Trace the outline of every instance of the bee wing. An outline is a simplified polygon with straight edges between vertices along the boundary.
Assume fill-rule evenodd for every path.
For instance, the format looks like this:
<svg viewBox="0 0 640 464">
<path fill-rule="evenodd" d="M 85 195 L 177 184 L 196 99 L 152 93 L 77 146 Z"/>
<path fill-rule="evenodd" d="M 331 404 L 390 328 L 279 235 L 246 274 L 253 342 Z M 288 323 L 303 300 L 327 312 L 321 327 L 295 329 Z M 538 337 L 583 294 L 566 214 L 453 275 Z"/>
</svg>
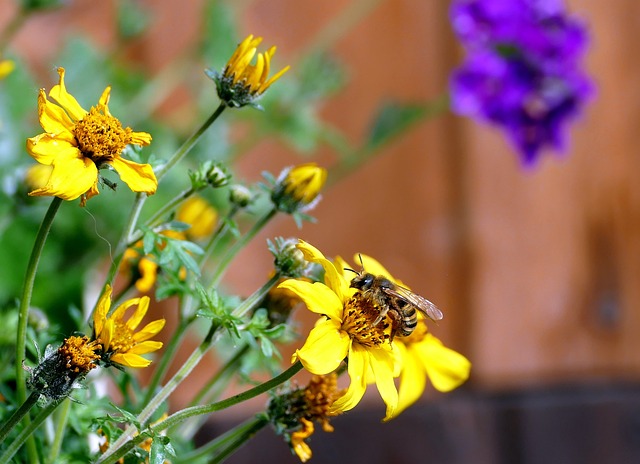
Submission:
<svg viewBox="0 0 640 464">
<path fill-rule="evenodd" d="M 396 285 L 394 288 L 384 287 L 383 290 L 386 294 L 400 299 L 413 306 L 427 317 L 434 321 L 438 321 L 443 319 L 443 313 L 437 306 L 425 298 L 400 285 Z"/>
</svg>

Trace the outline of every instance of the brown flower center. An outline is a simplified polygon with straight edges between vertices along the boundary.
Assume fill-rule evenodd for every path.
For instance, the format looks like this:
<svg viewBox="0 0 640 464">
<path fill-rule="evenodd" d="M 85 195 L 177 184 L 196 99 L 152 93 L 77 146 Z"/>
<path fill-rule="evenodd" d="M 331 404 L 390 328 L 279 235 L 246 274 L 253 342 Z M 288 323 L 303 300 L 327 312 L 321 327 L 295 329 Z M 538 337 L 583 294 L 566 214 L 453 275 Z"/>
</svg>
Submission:
<svg viewBox="0 0 640 464">
<path fill-rule="evenodd" d="M 64 342 L 58 350 L 59 355 L 66 360 L 65 368 L 70 371 L 77 373 L 86 373 L 97 366 L 94 361 L 101 357 L 94 352 L 101 349 L 101 344 L 97 341 L 93 341 L 89 342 L 88 336 L 73 336 L 64 340 Z"/>
<path fill-rule="evenodd" d="M 371 299 L 363 296 L 361 292 L 358 292 L 345 304 L 342 329 L 347 332 L 354 341 L 359 344 L 366 347 L 372 347 L 380 345 L 389 339 L 389 323 L 386 317 L 376 325 L 373 325 L 380 313 L 380 309 L 376 306 Z"/>
<path fill-rule="evenodd" d="M 123 128 L 119 120 L 111 115 L 105 114 L 95 107 L 92 107 L 88 114 L 81 120 L 76 123 L 74 130 L 74 134 L 79 148 L 85 157 L 90 158 L 99 167 L 103 164 L 111 161 L 120 155 L 130 140 L 131 128 Z"/>
<path fill-rule="evenodd" d="M 330 374 L 322 376 L 318 375 L 314 375 L 305 389 L 304 394 L 307 411 L 306 410 L 305 418 L 318 420 L 322 425 L 324 432 L 332 432 L 334 427 L 329 424 L 329 409 L 335 401 L 346 393 L 346 389 L 337 389 L 337 376 L 335 372 Z"/>
</svg>

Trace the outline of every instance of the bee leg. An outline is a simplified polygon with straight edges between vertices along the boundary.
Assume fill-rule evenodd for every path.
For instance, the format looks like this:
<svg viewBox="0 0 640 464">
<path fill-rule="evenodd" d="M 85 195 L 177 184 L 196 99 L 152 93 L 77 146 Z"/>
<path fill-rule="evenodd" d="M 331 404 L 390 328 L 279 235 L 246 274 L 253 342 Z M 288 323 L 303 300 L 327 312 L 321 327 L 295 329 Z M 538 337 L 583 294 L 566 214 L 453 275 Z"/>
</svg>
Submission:
<svg viewBox="0 0 640 464">
<path fill-rule="evenodd" d="M 388 312 L 389 308 L 385 306 L 381 309 L 379 314 L 375 320 L 372 325 L 375 327 L 375 326 L 383 320 L 386 316 Z"/>
<path fill-rule="evenodd" d="M 389 312 L 389 315 L 392 321 L 390 336 L 389 340 L 390 344 L 394 339 L 397 333 L 401 331 L 402 323 L 402 317 L 398 312 L 394 310 Z"/>
</svg>

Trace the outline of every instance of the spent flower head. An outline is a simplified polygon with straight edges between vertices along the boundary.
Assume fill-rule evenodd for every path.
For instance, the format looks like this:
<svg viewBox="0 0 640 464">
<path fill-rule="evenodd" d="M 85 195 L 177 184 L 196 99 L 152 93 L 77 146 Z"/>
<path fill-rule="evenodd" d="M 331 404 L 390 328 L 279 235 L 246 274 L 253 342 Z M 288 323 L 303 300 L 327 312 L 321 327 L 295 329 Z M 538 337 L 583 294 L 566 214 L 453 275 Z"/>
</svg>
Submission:
<svg viewBox="0 0 640 464">
<path fill-rule="evenodd" d="M 165 324 L 165 319 L 156 320 L 146 325 L 140 330 L 136 331 L 147 311 L 149 306 L 149 297 L 141 297 L 128 300 L 120 305 L 109 315 L 111 304 L 111 287 L 107 286 L 97 305 L 94 314 L 94 338 L 102 344 L 102 361 L 108 364 L 115 364 L 132 367 L 147 367 L 152 362 L 139 355 L 157 351 L 163 346 L 162 342 L 149 340 L 161 331 Z M 125 320 L 125 314 L 132 306 L 137 306 L 132 315 Z"/>
<path fill-rule="evenodd" d="M 345 394 L 345 389 L 337 389 L 337 376 L 335 372 L 328 375 L 313 375 L 307 387 L 295 389 L 287 393 L 280 394 L 271 398 L 267 410 L 267 415 L 277 433 L 283 436 L 290 447 L 292 452 L 296 454 L 303 463 L 312 457 L 311 449 L 305 440 L 315 432 L 314 421 L 320 423 L 322 428 L 326 432 L 333 432 L 334 428 L 329 422 L 330 418 L 341 412 L 331 412 L 331 407 L 336 400 Z"/>
<path fill-rule="evenodd" d="M 265 91 L 289 69 L 288 65 L 269 78 L 271 62 L 276 50 L 274 45 L 265 52 L 257 53 L 257 48 L 263 38 L 249 35 L 240 43 L 221 73 L 208 69 L 204 72 L 216 83 L 218 96 L 227 106 L 238 108 L 247 105 L 259 107 L 256 102 Z M 250 64 L 255 56 L 256 58 L 255 64 Z"/>
<path fill-rule="evenodd" d="M 102 347 L 99 341 L 92 341 L 86 336 L 72 336 L 64 340 L 63 344 L 57 349 L 48 351 L 44 358 L 37 367 L 32 370 L 28 383 L 29 388 L 39 393 L 48 400 L 57 400 L 67 397 L 74 388 L 78 388 L 80 382 L 91 370 L 95 368 L 100 357 L 99 353 Z"/>
<path fill-rule="evenodd" d="M 368 383 L 375 383 L 387 407 L 386 417 L 393 417 L 398 401 L 398 394 L 394 381 L 400 370 L 398 350 L 394 348 L 396 342 L 390 342 L 390 325 L 388 317 L 376 323 L 380 312 L 371 301 L 353 288 L 349 288 L 349 283 L 340 270 L 317 249 L 304 241 L 300 241 L 298 247 L 304 254 L 307 260 L 321 265 L 325 271 L 324 282 L 311 283 L 306 281 L 289 279 L 278 286 L 288 289 L 297 294 L 309 310 L 323 316 L 310 332 L 303 346 L 294 353 L 293 361 L 299 360 L 308 371 L 317 375 L 324 375 L 335 371 L 346 358 L 348 368 L 348 373 L 351 381 L 345 394 L 332 405 L 330 412 L 346 411 L 355 407 L 364 395 Z"/>
<path fill-rule="evenodd" d="M 72 95 L 67 92 L 64 81 L 65 72 L 64 68 L 58 68 L 59 83 L 50 90 L 49 95 L 57 104 L 48 100 L 44 89 L 40 90 L 38 98 L 38 110 L 40 123 L 45 132 L 27 140 L 27 151 L 39 163 L 53 167 L 45 186 L 31 191 L 28 195 L 39 196 L 54 196 L 67 200 L 73 200 L 81 196 L 81 206 L 85 204 L 88 199 L 98 194 L 99 170 L 111 166 L 132 191 L 154 194 L 157 187 L 157 180 L 150 165 L 138 163 L 122 158 L 121 154 L 128 144 L 147 145 L 151 142 L 151 135 L 143 132 L 134 132 L 128 127 L 123 127 L 120 121 L 111 114 L 108 107 L 111 87 L 106 87 L 97 104 L 88 111 L 84 110 Z"/>
<path fill-rule="evenodd" d="M 561 0 L 554 0 L 541 2 L 528 0 L 455 0 L 451 6 L 451 20 L 455 32 L 467 49 L 467 58 L 451 78 L 452 107 L 457 113 L 487 121 L 500 127 L 518 150 L 525 165 L 532 165 L 538 159 L 540 151 L 547 146 L 562 150 L 564 144 L 564 132 L 569 121 L 575 119 L 592 93 L 592 85 L 581 68 L 581 59 L 587 44 L 587 34 L 582 23 L 567 14 Z"/>
<path fill-rule="evenodd" d="M 285 239 L 281 237 L 276 237 L 273 241 L 267 240 L 268 249 L 274 255 L 274 266 L 281 276 L 290 277 L 295 278 L 305 276 L 311 264 L 305 258 L 303 253 L 297 248 L 298 240 L 294 238 L 289 238 Z"/>
</svg>

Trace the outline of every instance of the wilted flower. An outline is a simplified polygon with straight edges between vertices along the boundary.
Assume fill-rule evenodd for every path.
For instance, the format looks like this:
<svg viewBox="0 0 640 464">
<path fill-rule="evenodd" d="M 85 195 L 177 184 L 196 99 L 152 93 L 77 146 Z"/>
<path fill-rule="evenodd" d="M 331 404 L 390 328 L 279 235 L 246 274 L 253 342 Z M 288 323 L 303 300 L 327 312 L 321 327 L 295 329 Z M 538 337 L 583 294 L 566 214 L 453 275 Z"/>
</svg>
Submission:
<svg viewBox="0 0 640 464">
<path fill-rule="evenodd" d="M 557 149 L 563 149 L 566 124 L 578 115 L 591 93 L 591 84 L 582 70 L 580 61 L 588 39 L 584 26 L 565 12 L 561 0 L 553 0 L 542 2 L 527 0 L 458 0 L 452 3 L 451 18 L 454 30 L 468 50 L 467 58 L 451 79 L 452 107 L 457 113 L 488 121 L 501 127 L 518 150 L 525 165 L 531 165 L 537 160 L 540 150 L 549 145 Z"/>
<path fill-rule="evenodd" d="M 250 64 L 257 52 L 257 47 L 263 39 L 249 34 L 239 45 L 227 63 L 221 74 L 211 70 L 206 70 L 207 75 L 216 83 L 219 98 L 230 107 L 240 107 L 250 104 L 255 105 L 255 101 L 277 80 L 290 68 L 287 66 L 269 78 L 270 64 L 276 49 L 275 45 L 265 52 L 257 54 L 255 65 Z"/>
<path fill-rule="evenodd" d="M 325 270 L 324 283 L 314 283 L 291 279 L 284 281 L 279 287 L 291 290 L 303 301 L 309 310 L 323 316 L 311 331 L 303 347 L 295 351 L 293 361 L 299 359 L 305 368 L 313 374 L 324 375 L 335 371 L 346 358 L 348 366 L 348 372 L 351 382 L 345 394 L 335 402 L 330 409 L 330 413 L 349 410 L 357 405 L 364 394 L 368 383 L 375 383 L 387 407 L 387 417 L 392 417 L 397 406 L 398 394 L 393 380 L 399 372 L 398 350 L 394 348 L 395 342 L 389 342 L 390 323 L 386 320 L 374 325 L 379 312 L 372 302 L 355 289 L 350 287 L 342 272 L 318 250 L 304 241 L 300 241 L 298 247 L 304 254 L 307 260 L 320 264 Z"/>
<path fill-rule="evenodd" d="M 39 91 L 38 108 L 40 123 L 45 132 L 27 140 L 27 151 L 39 163 L 53 167 L 51 174 L 45 186 L 32 191 L 28 195 L 39 196 L 56 196 L 66 200 L 73 200 L 81 196 L 81 205 L 85 204 L 86 200 L 98 194 L 99 169 L 109 165 L 119 174 L 121 179 L 134 191 L 154 194 L 157 188 L 157 180 L 150 165 L 137 163 L 122 158 L 121 153 L 128 144 L 149 145 L 152 136 L 143 132 L 134 132 L 128 127 L 124 128 L 118 119 L 111 115 L 108 106 L 110 95 L 110 87 L 106 88 L 96 105 L 88 112 L 81 107 L 74 97 L 67 92 L 64 83 L 65 69 L 58 68 L 59 84 L 52 88 L 48 95 L 59 104 L 49 102 L 43 88 Z"/>
<path fill-rule="evenodd" d="M 287 393 L 272 397 L 267 410 L 267 414 L 277 433 L 284 436 L 292 451 L 304 462 L 310 459 L 312 455 L 311 449 L 305 440 L 315 432 L 314 421 L 319 422 L 325 432 L 332 432 L 334 429 L 329 422 L 330 418 L 340 412 L 331 412 L 331 405 L 346 392 L 337 388 L 337 376 L 334 372 L 329 375 L 322 376 L 314 375 L 306 387 L 293 390 Z"/>
<path fill-rule="evenodd" d="M 55 400 L 64 398 L 70 394 L 73 388 L 77 387 L 79 381 L 83 379 L 89 371 L 97 367 L 97 362 L 100 358 L 99 352 L 102 347 L 99 341 L 91 341 L 87 336 L 72 336 L 64 340 L 63 344 L 56 350 L 50 351 L 36 368 L 32 372 L 28 384 L 31 389 L 39 393 L 49 400 Z"/>
<path fill-rule="evenodd" d="M 157 351 L 163 346 L 162 342 L 149 340 L 161 331 L 165 324 L 165 319 L 156 320 L 148 324 L 140 330 L 136 331 L 147 311 L 149 306 L 149 298 L 145 296 L 128 300 L 116 308 L 110 316 L 108 315 L 111 305 L 111 287 L 107 286 L 97 305 L 94 314 L 94 338 L 102 343 L 102 361 L 132 367 L 147 367 L 152 362 L 139 355 Z M 138 306 L 132 315 L 126 320 L 124 319 L 126 311 L 133 306 Z"/>
</svg>

